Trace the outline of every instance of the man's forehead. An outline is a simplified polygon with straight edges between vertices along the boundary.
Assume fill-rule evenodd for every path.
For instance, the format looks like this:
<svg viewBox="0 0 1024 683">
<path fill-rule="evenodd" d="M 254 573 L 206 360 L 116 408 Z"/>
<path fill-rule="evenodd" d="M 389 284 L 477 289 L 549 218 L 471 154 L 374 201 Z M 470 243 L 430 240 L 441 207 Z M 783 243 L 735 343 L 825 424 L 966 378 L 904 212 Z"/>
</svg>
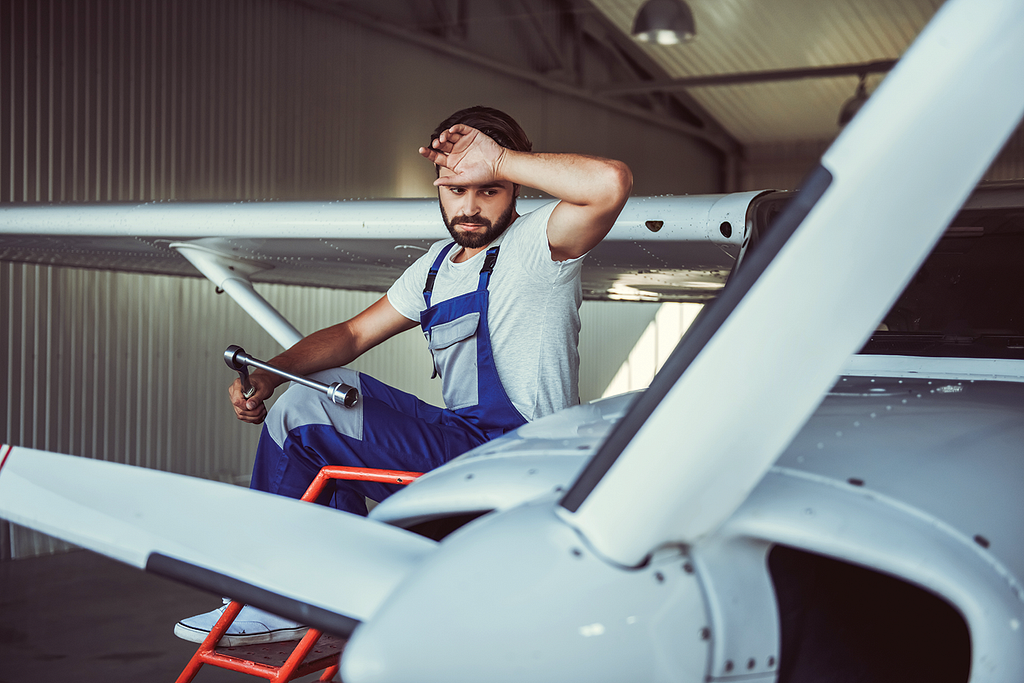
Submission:
<svg viewBox="0 0 1024 683">
<path fill-rule="evenodd" d="M 470 188 L 481 190 L 488 189 L 511 188 L 513 183 L 506 181 L 495 181 L 490 183 L 459 185 L 459 187 Z M 440 170 L 440 177 L 449 177 L 457 175 L 449 169 L 442 167 Z"/>
</svg>

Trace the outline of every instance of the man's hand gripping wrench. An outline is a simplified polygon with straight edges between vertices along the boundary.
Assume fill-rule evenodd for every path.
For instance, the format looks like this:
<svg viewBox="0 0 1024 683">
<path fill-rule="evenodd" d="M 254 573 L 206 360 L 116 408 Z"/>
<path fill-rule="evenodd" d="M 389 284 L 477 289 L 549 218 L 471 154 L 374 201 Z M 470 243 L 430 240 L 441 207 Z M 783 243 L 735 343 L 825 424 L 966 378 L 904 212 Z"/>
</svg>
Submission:
<svg viewBox="0 0 1024 683">
<path fill-rule="evenodd" d="M 231 345 L 224 351 L 224 359 L 227 366 L 239 374 L 243 392 L 243 397 L 247 399 L 255 393 L 255 388 L 250 385 L 248 366 L 253 366 L 305 386 L 325 393 L 332 402 L 349 408 L 354 407 L 358 404 L 359 398 L 358 390 L 350 385 L 336 382 L 329 385 L 278 369 L 250 356 L 240 347 L 236 345 Z"/>
</svg>

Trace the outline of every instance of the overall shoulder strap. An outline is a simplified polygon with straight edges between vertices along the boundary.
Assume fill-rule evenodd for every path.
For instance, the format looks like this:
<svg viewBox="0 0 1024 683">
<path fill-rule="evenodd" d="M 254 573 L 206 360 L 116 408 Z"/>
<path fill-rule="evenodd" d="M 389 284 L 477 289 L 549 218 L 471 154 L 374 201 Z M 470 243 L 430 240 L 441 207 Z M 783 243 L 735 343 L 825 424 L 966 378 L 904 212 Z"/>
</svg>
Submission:
<svg viewBox="0 0 1024 683">
<path fill-rule="evenodd" d="M 480 271 L 480 276 L 478 286 L 478 291 L 487 289 L 490 277 L 496 263 L 500 246 L 494 246 L 487 250 L 485 257 L 484 263 Z"/>
<path fill-rule="evenodd" d="M 426 307 L 430 309 L 431 303 L 431 297 L 436 277 L 444 260 L 456 244 L 452 242 L 443 247 L 428 272 L 423 292 Z"/>
</svg>

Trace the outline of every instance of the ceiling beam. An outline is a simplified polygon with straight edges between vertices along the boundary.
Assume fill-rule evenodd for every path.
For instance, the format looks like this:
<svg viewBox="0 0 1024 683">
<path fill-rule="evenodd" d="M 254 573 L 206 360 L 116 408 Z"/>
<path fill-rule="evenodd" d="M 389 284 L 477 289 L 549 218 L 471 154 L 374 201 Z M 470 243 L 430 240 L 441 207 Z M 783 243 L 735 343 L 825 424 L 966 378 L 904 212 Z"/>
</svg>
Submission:
<svg viewBox="0 0 1024 683">
<path fill-rule="evenodd" d="M 585 16 L 591 28 L 591 37 L 606 45 L 606 49 L 613 51 L 622 62 L 634 62 L 629 71 L 637 74 L 639 69 L 648 73 L 665 74 L 664 68 L 660 65 L 633 39 L 616 26 L 589 0 L 575 0 L 576 4 L 585 5 L 586 9 L 580 10 L 581 16 Z M 739 142 L 698 102 L 683 90 L 670 93 L 658 93 L 647 91 L 637 94 L 642 95 L 663 94 L 673 99 L 693 118 L 700 121 L 701 127 L 720 139 L 728 141 L 727 154 L 735 154 L 740 148 Z M 607 93 L 602 89 L 610 86 L 594 84 L 590 89 L 596 95 L 612 98 L 617 95 Z M 635 84 L 644 84 L 650 82 L 661 82 L 668 79 L 658 79 L 653 81 L 630 81 Z"/>
<path fill-rule="evenodd" d="M 704 87 L 785 81 L 812 78 L 828 78 L 852 75 L 862 75 L 887 72 L 895 66 L 898 60 L 879 60 L 870 62 L 855 64 L 735 73 L 729 74 L 717 74 L 652 81 L 644 83 L 628 83 L 597 88 L 597 92 L 604 95 L 615 96 L 674 91 L 697 87 Z"/>
<path fill-rule="evenodd" d="M 528 82 L 548 91 L 579 99 L 640 120 L 702 140 L 725 154 L 734 154 L 738 146 L 735 140 L 717 130 L 708 130 L 667 116 L 618 101 L 612 97 L 556 80 L 540 73 L 503 63 L 486 56 L 475 53 L 437 37 L 395 25 L 368 15 L 345 5 L 326 0 L 293 0 L 298 3 L 327 13 L 346 21 L 369 29 L 502 74 Z"/>
</svg>

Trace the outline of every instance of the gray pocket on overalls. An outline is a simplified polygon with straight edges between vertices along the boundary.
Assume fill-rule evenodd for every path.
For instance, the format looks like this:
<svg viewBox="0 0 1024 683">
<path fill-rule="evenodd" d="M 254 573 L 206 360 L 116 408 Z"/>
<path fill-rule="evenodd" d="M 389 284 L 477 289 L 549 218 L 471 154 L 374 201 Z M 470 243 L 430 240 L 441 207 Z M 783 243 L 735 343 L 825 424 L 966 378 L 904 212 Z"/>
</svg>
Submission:
<svg viewBox="0 0 1024 683">
<path fill-rule="evenodd" d="M 433 357 L 435 372 L 441 376 L 443 384 L 442 391 L 447 408 L 454 410 L 474 406 L 479 403 L 478 391 L 476 334 L 479 324 L 480 312 L 473 312 L 454 320 L 433 326 L 430 330 L 428 338 L 428 347 Z"/>
</svg>

